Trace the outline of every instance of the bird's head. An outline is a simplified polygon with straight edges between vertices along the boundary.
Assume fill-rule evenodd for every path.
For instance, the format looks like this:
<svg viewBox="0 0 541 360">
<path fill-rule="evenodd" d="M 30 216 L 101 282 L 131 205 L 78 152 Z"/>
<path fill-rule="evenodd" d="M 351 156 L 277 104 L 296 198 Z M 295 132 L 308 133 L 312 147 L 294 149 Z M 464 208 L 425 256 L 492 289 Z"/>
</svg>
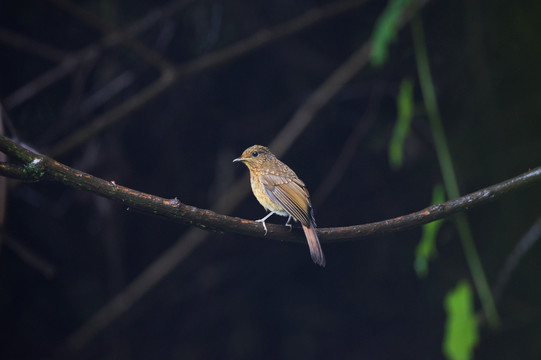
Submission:
<svg viewBox="0 0 541 360">
<path fill-rule="evenodd" d="M 233 160 L 233 162 L 241 162 L 245 164 L 249 169 L 256 169 L 260 167 L 268 161 L 272 160 L 276 158 L 271 152 L 268 148 L 260 145 L 253 145 L 245 150 L 240 157 Z"/>
</svg>

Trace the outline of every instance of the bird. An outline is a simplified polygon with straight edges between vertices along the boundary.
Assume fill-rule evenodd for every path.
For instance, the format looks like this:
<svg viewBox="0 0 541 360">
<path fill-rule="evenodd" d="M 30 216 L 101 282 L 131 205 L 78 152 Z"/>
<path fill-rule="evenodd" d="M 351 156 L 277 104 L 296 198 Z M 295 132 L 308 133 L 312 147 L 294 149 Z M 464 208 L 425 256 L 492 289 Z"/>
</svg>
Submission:
<svg viewBox="0 0 541 360">
<path fill-rule="evenodd" d="M 250 181 L 253 194 L 265 210 L 269 212 L 266 216 L 256 221 L 262 223 L 266 236 L 267 230 L 265 221 L 274 214 L 289 218 L 285 225 L 291 227 L 289 223 L 292 218 L 296 221 L 301 223 L 309 248 L 312 260 L 317 264 L 324 267 L 326 262 L 316 230 L 316 224 L 309 194 L 305 184 L 299 178 L 293 170 L 278 159 L 266 146 L 254 145 L 245 150 L 240 157 L 233 160 L 233 162 L 241 162 L 248 167 L 250 174 Z"/>
</svg>

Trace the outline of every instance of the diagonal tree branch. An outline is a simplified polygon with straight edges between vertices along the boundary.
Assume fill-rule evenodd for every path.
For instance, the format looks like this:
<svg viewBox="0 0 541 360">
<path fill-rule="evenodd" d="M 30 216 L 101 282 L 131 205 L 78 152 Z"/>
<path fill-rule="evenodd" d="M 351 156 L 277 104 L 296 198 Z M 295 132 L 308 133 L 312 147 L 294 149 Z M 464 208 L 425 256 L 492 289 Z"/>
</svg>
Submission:
<svg viewBox="0 0 541 360">
<path fill-rule="evenodd" d="M 43 275 L 46 279 L 53 279 L 57 271 L 54 265 L 43 259 L 28 248 L 13 238 L 2 229 L 0 229 L 0 237 L 7 248 L 11 249 L 23 262 Z"/>
<path fill-rule="evenodd" d="M 43 58 L 53 62 L 59 62 L 67 56 L 68 56 L 68 52 L 61 50 L 49 45 L 33 39 L 9 29 L 8 28 L 0 27 L 0 42 L 11 46 L 20 50 Z"/>
<path fill-rule="evenodd" d="M 46 180 L 60 183 L 76 189 L 88 191 L 119 202 L 129 207 L 143 212 L 161 216 L 183 223 L 188 223 L 204 230 L 218 232 L 227 232 L 286 241 L 304 242 L 304 238 L 300 231 L 289 232 L 289 227 L 269 224 L 267 236 L 260 224 L 254 221 L 219 214 L 213 211 L 184 204 L 176 198 L 168 199 L 145 193 L 119 185 L 112 181 L 103 180 L 60 163 L 49 157 L 37 154 L 15 143 L 3 136 L 0 136 L 0 151 L 21 162 L 27 178 L 36 181 Z M 541 166 L 518 176 L 447 202 L 430 206 L 419 211 L 392 219 L 366 224 L 343 227 L 323 228 L 318 229 L 319 238 L 325 243 L 342 241 L 374 235 L 404 230 L 458 213 L 463 212 L 496 199 L 502 195 L 533 183 L 541 182 Z M 10 164 L 2 163 L 0 167 L 0 175 L 11 176 L 10 172 L 3 169 Z"/>
</svg>

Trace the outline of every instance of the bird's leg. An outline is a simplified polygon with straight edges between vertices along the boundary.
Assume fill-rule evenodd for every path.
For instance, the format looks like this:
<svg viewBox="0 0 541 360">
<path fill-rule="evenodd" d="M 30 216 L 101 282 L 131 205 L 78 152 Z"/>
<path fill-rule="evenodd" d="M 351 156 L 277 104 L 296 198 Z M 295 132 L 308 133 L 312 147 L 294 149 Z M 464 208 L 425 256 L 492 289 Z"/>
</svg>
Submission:
<svg viewBox="0 0 541 360">
<path fill-rule="evenodd" d="M 272 211 L 264 217 L 260 219 L 254 221 L 257 222 L 261 222 L 263 225 L 265 232 L 264 236 L 266 236 L 267 232 L 267 228 L 265 222 L 266 218 L 267 219 L 275 213 L 276 212 Z"/>
<path fill-rule="evenodd" d="M 290 232 L 292 229 L 292 224 L 291 226 L 290 221 L 292 217 L 293 216 L 289 215 L 288 219 L 285 224 L 285 226 L 289 227 Z"/>
</svg>

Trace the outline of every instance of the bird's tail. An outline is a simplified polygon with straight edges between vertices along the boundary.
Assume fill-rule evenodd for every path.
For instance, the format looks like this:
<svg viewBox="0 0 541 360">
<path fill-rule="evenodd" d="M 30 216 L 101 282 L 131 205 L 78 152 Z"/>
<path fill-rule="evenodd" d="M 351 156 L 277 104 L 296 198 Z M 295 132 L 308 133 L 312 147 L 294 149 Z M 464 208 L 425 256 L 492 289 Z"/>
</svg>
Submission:
<svg viewBox="0 0 541 360">
<path fill-rule="evenodd" d="M 327 264 L 319 241 L 315 227 L 312 223 L 310 227 L 302 225 L 308 244 L 312 260 L 317 264 L 323 267 Z"/>
</svg>

